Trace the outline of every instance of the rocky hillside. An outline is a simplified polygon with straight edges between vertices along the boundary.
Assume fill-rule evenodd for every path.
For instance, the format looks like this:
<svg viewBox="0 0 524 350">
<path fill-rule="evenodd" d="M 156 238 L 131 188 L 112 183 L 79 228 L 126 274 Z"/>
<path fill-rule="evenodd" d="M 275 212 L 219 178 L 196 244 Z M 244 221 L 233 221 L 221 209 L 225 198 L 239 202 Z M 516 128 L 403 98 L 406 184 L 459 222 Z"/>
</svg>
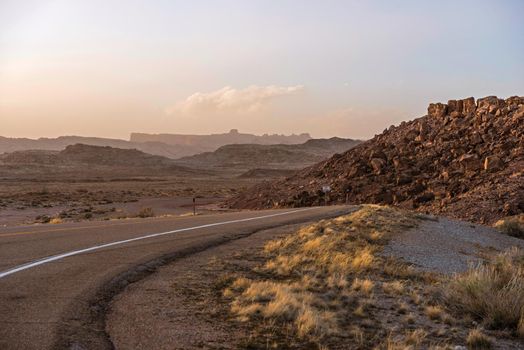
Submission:
<svg viewBox="0 0 524 350">
<path fill-rule="evenodd" d="M 290 145 L 282 144 L 270 145 L 248 144 L 234 144 L 223 146 L 213 152 L 207 152 L 192 156 L 179 159 L 177 163 L 193 167 L 213 167 L 234 168 L 242 170 L 252 169 L 262 167 L 268 169 L 300 169 L 309 166 L 325 159 L 336 153 L 344 152 L 360 143 L 362 141 L 334 137 L 329 139 L 312 139 L 300 144 Z"/>
<path fill-rule="evenodd" d="M 466 219 L 482 223 L 492 223 L 500 217 L 522 213 L 524 208 L 524 97 L 511 97 L 506 100 L 491 96 L 477 100 L 473 98 L 430 104 L 426 116 L 391 127 L 379 135 L 342 154 L 338 154 L 325 161 L 310 167 L 287 179 L 259 185 L 231 199 L 228 203 L 231 207 L 243 208 L 293 207 L 342 202 L 392 204 L 404 207 Z M 327 186 L 332 189 L 326 194 L 321 190 Z"/>
</svg>

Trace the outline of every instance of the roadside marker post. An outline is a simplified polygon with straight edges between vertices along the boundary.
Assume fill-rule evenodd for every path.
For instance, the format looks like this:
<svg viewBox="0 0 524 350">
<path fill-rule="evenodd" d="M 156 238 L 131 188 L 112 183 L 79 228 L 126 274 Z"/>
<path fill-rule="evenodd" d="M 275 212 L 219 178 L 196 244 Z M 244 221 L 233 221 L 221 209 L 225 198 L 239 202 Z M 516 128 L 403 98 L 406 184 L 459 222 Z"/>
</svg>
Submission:
<svg viewBox="0 0 524 350">
<path fill-rule="evenodd" d="M 193 214 L 195 217 L 196 213 L 196 197 L 193 197 Z"/>
<path fill-rule="evenodd" d="M 323 186 L 322 187 L 322 192 L 324 193 L 325 205 L 326 207 L 328 204 L 328 195 L 331 191 L 331 187 L 329 185 L 325 185 Z"/>
</svg>

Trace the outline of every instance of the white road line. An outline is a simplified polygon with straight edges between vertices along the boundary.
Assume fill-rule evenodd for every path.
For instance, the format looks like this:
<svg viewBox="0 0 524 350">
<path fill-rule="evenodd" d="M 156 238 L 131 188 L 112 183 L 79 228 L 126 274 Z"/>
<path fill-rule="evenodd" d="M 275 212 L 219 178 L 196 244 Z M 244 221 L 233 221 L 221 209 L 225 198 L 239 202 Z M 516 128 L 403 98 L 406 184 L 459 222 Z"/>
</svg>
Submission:
<svg viewBox="0 0 524 350">
<path fill-rule="evenodd" d="M 0 279 L 8 276 L 12 274 L 58 260 L 64 259 L 64 258 L 89 252 L 105 248 L 132 242 L 165 235 L 187 231 L 235 223 L 251 221 L 286 215 L 308 210 L 315 209 L 312 207 L 285 212 L 243 219 L 239 219 L 202 225 L 174 230 L 170 231 L 152 234 L 138 237 L 104 244 L 65 253 L 44 258 L 18 266 L 0 273 Z"/>
</svg>

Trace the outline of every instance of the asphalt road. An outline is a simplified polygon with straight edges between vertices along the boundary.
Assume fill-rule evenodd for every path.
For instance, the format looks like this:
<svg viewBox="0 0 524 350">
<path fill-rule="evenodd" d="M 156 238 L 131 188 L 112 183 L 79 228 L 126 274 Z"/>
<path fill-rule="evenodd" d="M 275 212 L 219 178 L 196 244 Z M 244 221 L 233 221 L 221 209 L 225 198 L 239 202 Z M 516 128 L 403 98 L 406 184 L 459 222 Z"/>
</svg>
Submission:
<svg viewBox="0 0 524 350">
<path fill-rule="evenodd" d="M 100 222 L 69 223 L 58 225 L 30 226 L 0 229 L 0 349 L 98 349 L 113 348 L 105 332 L 105 309 L 113 296 L 122 290 L 128 284 L 141 278 L 154 271 L 156 267 L 176 259 L 260 230 L 287 224 L 304 222 L 339 215 L 349 211 L 352 207 L 338 206 L 312 208 L 228 213 L 190 217 L 142 219 Z"/>
</svg>

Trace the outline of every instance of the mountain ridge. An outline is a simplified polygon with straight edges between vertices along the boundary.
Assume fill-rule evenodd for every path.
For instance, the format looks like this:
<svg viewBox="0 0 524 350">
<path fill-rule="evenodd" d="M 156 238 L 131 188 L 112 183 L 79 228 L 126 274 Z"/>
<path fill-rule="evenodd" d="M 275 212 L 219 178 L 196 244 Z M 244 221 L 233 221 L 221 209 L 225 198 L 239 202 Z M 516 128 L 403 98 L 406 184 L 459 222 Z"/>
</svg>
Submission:
<svg viewBox="0 0 524 350">
<path fill-rule="evenodd" d="M 250 144 L 231 144 L 223 146 L 212 152 L 206 152 L 191 156 L 181 158 L 177 160 L 177 163 L 193 167 L 233 167 L 247 170 L 262 167 L 266 168 L 271 167 L 282 169 L 299 169 L 313 164 L 329 157 L 336 153 L 345 151 L 355 146 L 361 142 L 360 140 L 346 139 L 335 137 L 328 139 L 311 139 L 301 144 L 276 144 L 272 145 Z"/>
<path fill-rule="evenodd" d="M 12 138 L 0 136 L 0 153 L 7 153 L 16 151 L 39 150 L 61 151 L 70 145 L 81 144 L 96 146 L 107 146 L 124 149 L 137 149 L 150 154 L 176 159 L 201 153 L 213 151 L 222 146 L 229 144 L 241 143 L 272 144 L 284 143 L 289 144 L 302 143 L 312 138 L 309 134 L 291 135 L 258 135 L 239 133 L 235 128 L 228 133 L 204 135 L 160 134 L 132 133 L 129 140 L 110 138 L 79 136 L 61 136 L 54 138 L 40 138 L 36 139 L 26 138 Z M 163 137 L 167 137 L 168 141 L 174 138 L 177 142 L 162 142 Z"/>
</svg>

